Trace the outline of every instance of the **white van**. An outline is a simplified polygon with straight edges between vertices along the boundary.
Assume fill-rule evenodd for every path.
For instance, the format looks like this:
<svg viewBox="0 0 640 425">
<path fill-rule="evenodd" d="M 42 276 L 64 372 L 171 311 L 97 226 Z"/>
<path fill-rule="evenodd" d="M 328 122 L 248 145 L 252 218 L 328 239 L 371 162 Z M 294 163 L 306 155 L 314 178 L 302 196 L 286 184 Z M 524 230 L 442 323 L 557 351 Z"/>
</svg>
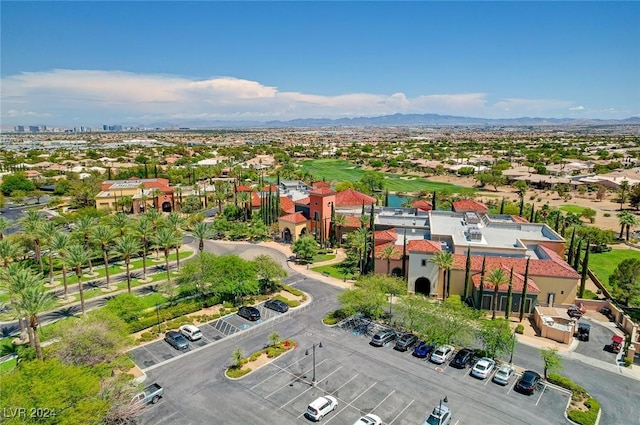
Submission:
<svg viewBox="0 0 640 425">
<path fill-rule="evenodd" d="M 309 418 L 316 421 L 320 421 L 326 414 L 336 409 L 338 404 L 337 399 L 331 396 L 322 396 L 313 401 L 308 407 L 305 415 Z"/>
<path fill-rule="evenodd" d="M 202 334 L 200 330 L 200 329 L 193 325 L 184 325 L 179 328 L 181 334 L 191 341 L 193 341 L 198 340 L 202 338 Z"/>
</svg>

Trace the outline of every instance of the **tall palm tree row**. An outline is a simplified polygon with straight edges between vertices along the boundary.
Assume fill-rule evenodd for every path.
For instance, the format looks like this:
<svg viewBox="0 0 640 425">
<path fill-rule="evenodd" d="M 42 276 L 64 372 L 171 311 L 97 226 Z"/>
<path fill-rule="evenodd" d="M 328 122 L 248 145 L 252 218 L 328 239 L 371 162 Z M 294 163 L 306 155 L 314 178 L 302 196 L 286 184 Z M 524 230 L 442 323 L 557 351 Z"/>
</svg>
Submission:
<svg viewBox="0 0 640 425">
<path fill-rule="evenodd" d="M 165 266 L 167 277 L 168 282 L 171 283 L 171 278 L 169 266 L 169 255 L 170 249 L 177 245 L 181 244 L 181 241 L 176 234 L 173 229 L 167 226 L 162 226 L 155 236 L 155 240 L 154 241 L 156 246 L 163 249 L 165 260 Z"/>
<path fill-rule="evenodd" d="M 74 269 L 77 277 L 78 286 L 80 299 L 82 314 L 86 315 L 82 280 L 83 272 L 82 270 L 84 266 L 90 262 L 90 255 L 83 245 L 75 243 L 68 247 L 65 254 L 68 265 Z"/>
<path fill-rule="evenodd" d="M 52 221 L 44 221 L 40 227 L 39 234 L 40 232 L 40 238 L 42 245 L 48 247 L 48 251 L 47 255 L 48 259 L 49 277 L 49 283 L 52 284 L 54 279 L 53 266 L 53 255 L 54 253 L 50 246 L 53 235 L 58 231 L 58 227 L 56 223 Z"/>
<path fill-rule="evenodd" d="M 128 293 L 131 294 L 131 281 L 130 266 L 131 258 L 135 257 L 139 255 L 140 249 L 140 240 L 133 236 L 126 235 L 117 239 L 115 243 L 114 250 L 116 254 L 122 257 L 125 262 L 126 269 L 127 285 Z"/>
<path fill-rule="evenodd" d="M 105 270 L 105 274 L 106 282 L 107 289 L 111 289 L 110 286 L 109 259 L 109 250 L 112 244 L 116 237 L 116 233 L 114 229 L 106 225 L 97 225 L 93 230 L 91 234 L 91 239 L 100 246 L 103 256 Z"/>
<path fill-rule="evenodd" d="M 142 251 L 143 275 L 143 280 L 147 280 L 147 267 L 146 262 L 147 258 L 147 250 L 152 236 L 154 231 L 153 225 L 146 215 L 144 215 L 137 219 L 134 225 L 134 232 L 140 240 Z"/>
<path fill-rule="evenodd" d="M 195 224 L 191 231 L 192 234 L 198 239 L 199 243 L 198 248 L 200 253 L 202 253 L 204 249 L 204 240 L 210 237 L 212 232 L 209 224 L 202 221 Z"/>
<path fill-rule="evenodd" d="M 8 239 L 2 239 L 0 242 L 0 261 L 2 261 L 2 267 L 6 268 L 19 254 L 20 250 L 20 246 L 16 243 Z"/>
<path fill-rule="evenodd" d="M 87 252 L 89 271 L 90 274 L 93 274 L 92 255 L 90 244 L 90 236 L 93 229 L 98 223 L 98 218 L 88 216 L 84 216 L 75 222 L 75 236 L 79 239 L 81 244 Z"/>
<path fill-rule="evenodd" d="M 4 236 L 4 231 L 11 227 L 13 224 L 12 220 L 9 220 L 4 217 L 0 217 L 0 241 L 3 240 Z"/>
<path fill-rule="evenodd" d="M 41 274 L 43 271 L 43 264 L 41 254 L 41 227 L 44 221 L 43 218 L 37 210 L 29 209 L 20 221 L 23 227 L 24 234 L 33 242 L 35 255 L 39 268 Z"/>
<path fill-rule="evenodd" d="M 67 251 L 71 244 L 71 240 L 68 233 L 57 230 L 54 234 L 51 239 L 50 244 L 50 250 L 58 254 L 61 261 L 62 272 L 64 291 L 64 299 L 66 300 L 68 297 L 67 268 Z"/>
<path fill-rule="evenodd" d="M 186 221 L 178 213 L 170 212 L 166 219 L 166 224 L 175 234 L 177 240 L 182 241 L 182 231 Z M 176 269 L 180 271 L 180 264 L 179 251 L 181 243 L 177 242 L 174 247 L 176 252 Z"/>
</svg>

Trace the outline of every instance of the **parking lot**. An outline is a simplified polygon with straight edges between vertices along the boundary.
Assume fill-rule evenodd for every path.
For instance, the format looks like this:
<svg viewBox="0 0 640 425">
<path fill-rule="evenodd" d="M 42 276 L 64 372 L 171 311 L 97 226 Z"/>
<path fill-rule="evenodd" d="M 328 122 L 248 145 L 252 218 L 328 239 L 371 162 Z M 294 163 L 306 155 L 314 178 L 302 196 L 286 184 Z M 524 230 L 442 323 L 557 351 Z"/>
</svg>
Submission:
<svg viewBox="0 0 640 425">
<path fill-rule="evenodd" d="M 266 308 L 262 304 L 256 305 L 261 315 L 261 319 L 257 321 L 249 321 L 234 313 L 215 320 L 206 324 L 202 324 L 198 326 L 202 333 L 203 337 L 199 340 L 189 342 L 189 349 L 182 351 L 177 350 L 163 340 L 156 341 L 136 348 L 130 351 L 131 356 L 137 365 L 143 370 L 188 353 L 190 351 L 203 347 L 220 340 L 227 336 L 233 335 L 239 331 L 248 329 L 277 317 L 282 316 L 282 314 Z"/>
<path fill-rule="evenodd" d="M 580 321 L 591 325 L 589 339 L 589 341 L 580 341 L 574 352 L 593 358 L 615 364 L 616 358 L 616 354 L 608 350 L 611 343 L 611 337 L 616 334 L 610 329 L 596 321 L 583 317 Z"/>
</svg>

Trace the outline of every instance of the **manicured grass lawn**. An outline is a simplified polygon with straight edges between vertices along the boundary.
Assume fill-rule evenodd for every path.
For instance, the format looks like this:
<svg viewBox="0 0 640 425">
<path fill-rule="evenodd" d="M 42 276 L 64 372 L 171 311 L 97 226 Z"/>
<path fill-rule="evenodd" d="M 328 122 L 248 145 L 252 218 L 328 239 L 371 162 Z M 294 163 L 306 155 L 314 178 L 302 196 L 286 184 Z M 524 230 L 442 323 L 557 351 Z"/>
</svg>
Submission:
<svg viewBox="0 0 640 425">
<path fill-rule="evenodd" d="M 315 256 L 314 255 L 312 262 L 315 263 L 322 262 L 334 259 L 337 256 L 334 254 L 319 254 Z"/>
<path fill-rule="evenodd" d="M 144 309 L 147 309 L 153 307 L 157 304 L 162 304 L 168 301 L 167 297 L 159 293 L 153 293 L 139 298 L 142 304 Z"/>
<path fill-rule="evenodd" d="M 566 212 L 569 212 L 579 215 L 587 208 L 579 206 L 575 205 L 563 205 L 559 207 L 559 209 Z"/>
<path fill-rule="evenodd" d="M 598 277 L 603 284 L 608 288 L 610 288 L 609 283 L 609 277 L 614 271 L 622 260 L 627 259 L 636 258 L 640 260 L 640 251 L 629 249 L 613 249 L 612 251 L 604 253 L 595 254 L 591 253 L 589 257 L 589 267 Z"/>
<path fill-rule="evenodd" d="M 362 168 L 346 160 L 326 159 L 308 160 L 301 162 L 302 169 L 310 173 L 318 180 L 326 179 L 328 181 L 350 181 L 354 182 L 359 180 L 365 172 Z M 466 191 L 473 191 L 473 189 L 450 184 L 449 183 L 433 182 L 414 176 L 406 176 L 407 179 L 402 179 L 403 175 L 385 173 L 385 188 L 392 192 L 416 192 L 425 190 L 428 191 L 448 189 L 455 194 L 461 190 Z"/>
<path fill-rule="evenodd" d="M 17 363 L 17 359 L 13 359 L 0 363 L 0 374 L 10 371 L 14 369 Z"/>
<path fill-rule="evenodd" d="M 335 265 L 332 265 L 313 267 L 312 270 L 321 273 L 327 273 L 332 277 L 340 279 L 344 279 L 344 276 L 341 271 L 337 268 L 337 264 L 333 264 Z M 347 276 L 347 278 L 351 278 L 354 276 Z"/>
</svg>

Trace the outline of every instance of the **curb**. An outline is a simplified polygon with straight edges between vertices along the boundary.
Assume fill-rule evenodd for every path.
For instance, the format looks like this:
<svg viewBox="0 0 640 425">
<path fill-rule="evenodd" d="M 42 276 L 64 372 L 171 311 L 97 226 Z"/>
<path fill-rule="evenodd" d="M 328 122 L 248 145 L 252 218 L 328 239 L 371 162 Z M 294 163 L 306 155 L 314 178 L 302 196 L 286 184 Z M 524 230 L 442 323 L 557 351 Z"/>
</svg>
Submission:
<svg viewBox="0 0 640 425">
<path fill-rule="evenodd" d="M 290 352 L 292 352 L 298 348 L 298 344 L 299 343 L 295 342 L 294 347 L 281 354 L 280 356 L 269 359 L 269 361 L 259 366 L 254 369 L 253 368 L 248 372 L 245 374 L 241 376 L 236 378 L 230 377 L 226 373 L 229 368 L 228 367 L 225 369 L 224 376 L 228 379 L 233 381 L 237 381 L 242 379 L 265 366 L 269 365 L 274 361 L 282 357 Z"/>
</svg>

